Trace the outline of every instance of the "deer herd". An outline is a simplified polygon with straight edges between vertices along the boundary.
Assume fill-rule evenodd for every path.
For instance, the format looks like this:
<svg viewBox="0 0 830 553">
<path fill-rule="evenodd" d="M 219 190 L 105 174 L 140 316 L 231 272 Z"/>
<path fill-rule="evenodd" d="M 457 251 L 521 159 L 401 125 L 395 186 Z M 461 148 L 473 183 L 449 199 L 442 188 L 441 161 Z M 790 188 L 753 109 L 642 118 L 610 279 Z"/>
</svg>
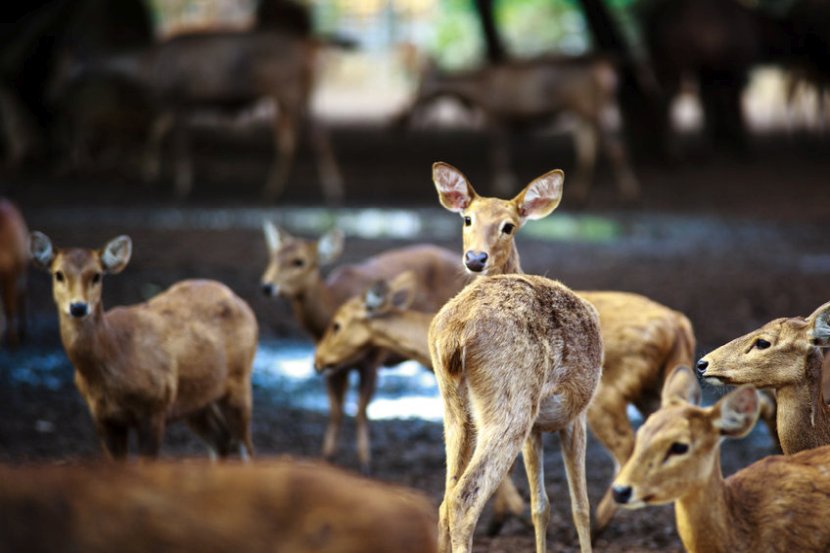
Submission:
<svg viewBox="0 0 830 553">
<path fill-rule="evenodd" d="M 830 551 L 830 528 L 821 514 L 830 512 L 830 414 L 822 383 L 823 350 L 830 346 L 830 302 L 807 317 L 780 318 L 695 360 L 695 335 L 688 317 L 641 295 L 615 291 L 574 291 L 554 279 L 523 273 L 515 237 L 526 222 L 549 216 L 562 201 L 565 176 L 559 169 L 540 175 L 510 200 L 480 196 L 458 168 L 438 162 L 431 176 L 442 206 L 462 217 L 462 255 L 425 243 L 387 251 L 357 264 L 342 265 L 324 278 L 321 270 L 343 252 L 344 235 L 335 229 L 316 240 L 299 239 L 266 220 L 263 228 L 270 259 L 261 280 L 263 294 L 287 299 L 298 322 L 315 342 L 314 367 L 325 379 L 330 409 L 321 452 L 329 462 L 335 457 L 350 372 L 358 372 L 357 451 L 362 472 L 371 472 L 368 406 L 375 390 L 378 370 L 411 358 L 434 372 L 443 403 L 446 468 L 445 494 L 438 510 L 419 494 L 349 475 L 324 464 L 292 460 L 210 463 L 199 462 L 0 467 L 0 534 L 11 550 L 108 551 L 116 542 L 123 551 L 207 551 L 472 552 L 474 532 L 487 500 L 494 497 L 492 533 L 510 516 L 523 516 L 527 508 L 510 475 L 520 453 L 527 477 L 536 553 L 545 553 L 551 508 L 544 479 L 542 433 L 558 433 L 581 552 L 592 551 L 592 536 L 609 525 L 617 509 L 674 503 L 678 533 L 690 552 Z M 43 232 L 29 232 L 13 204 L 0 202 L 0 272 L 8 342 L 15 345 L 21 338 L 26 261 L 50 274 L 62 342 L 105 454 L 118 460 L 127 457 L 132 432 L 142 458 L 157 458 L 167 423 L 182 418 L 207 445 L 213 458 L 237 455 L 244 461 L 253 456 L 251 372 L 258 339 L 258 324 L 251 307 L 224 285 L 210 280 L 184 280 L 142 304 L 105 310 L 101 299 L 104 277 L 126 269 L 133 246 L 128 236 L 118 236 L 97 249 L 57 248 Z M 766 457 L 724 480 L 720 465 L 720 440 L 745 436 L 761 417 L 779 440 L 784 455 Z M 593 532 L 585 463 L 588 428 L 614 459 L 614 477 L 594 511 Z M 708 384 L 738 386 L 712 406 L 700 408 L 701 390 L 694 370 Z M 632 405 L 647 419 L 635 434 L 626 412 Z"/>
</svg>

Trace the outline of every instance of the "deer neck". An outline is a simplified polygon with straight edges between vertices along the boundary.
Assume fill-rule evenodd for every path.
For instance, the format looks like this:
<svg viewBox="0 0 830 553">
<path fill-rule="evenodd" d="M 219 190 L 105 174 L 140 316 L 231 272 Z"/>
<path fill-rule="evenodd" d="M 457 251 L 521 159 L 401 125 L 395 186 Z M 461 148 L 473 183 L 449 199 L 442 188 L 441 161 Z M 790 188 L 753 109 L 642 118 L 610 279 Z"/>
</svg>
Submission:
<svg viewBox="0 0 830 553">
<path fill-rule="evenodd" d="M 830 410 L 825 403 L 821 380 L 821 356 L 813 355 L 808 359 L 807 378 L 799 383 L 776 390 L 777 401 L 779 406 L 777 410 L 777 428 L 782 448 L 785 454 L 791 454 L 806 449 L 810 449 L 830 443 Z"/>
<path fill-rule="evenodd" d="M 60 331 L 62 343 L 69 358 L 77 372 L 81 374 L 87 382 L 101 381 L 107 378 L 109 372 L 109 368 L 106 362 L 110 355 L 118 355 L 118 349 L 114 344 L 111 326 L 103 311 L 103 307 L 99 304 L 95 310 L 88 316 L 82 319 L 77 319 L 65 313 L 61 312 L 59 316 Z"/>
<path fill-rule="evenodd" d="M 337 306 L 331 290 L 326 285 L 318 271 L 306 287 L 289 299 L 295 317 L 307 332 L 311 334 L 315 341 L 321 339 Z"/>
<path fill-rule="evenodd" d="M 515 244 L 511 242 L 509 251 L 505 261 L 499 269 L 499 271 L 490 274 L 525 274 L 521 267 L 519 254 Z"/>
<path fill-rule="evenodd" d="M 734 538 L 735 530 L 739 525 L 734 524 L 732 511 L 726 486 L 721 471 L 720 451 L 718 450 L 713 461 L 709 477 L 703 486 L 687 494 L 676 502 L 675 509 L 678 532 L 686 550 L 691 553 L 725 553 L 736 550 L 731 544 L 742 542 Z"/>
<path fill-rule="evenodd" d="M 431 368 L 431 363 L 428 345 L 428 329 L 434 314 L 423 313 L 414 311 L 404 311 L 378 319 L 373 319 L 370 324 L 374 340 L 374 345 L 394 352 L 415 360 L 426 367 Z"/>
</svg>

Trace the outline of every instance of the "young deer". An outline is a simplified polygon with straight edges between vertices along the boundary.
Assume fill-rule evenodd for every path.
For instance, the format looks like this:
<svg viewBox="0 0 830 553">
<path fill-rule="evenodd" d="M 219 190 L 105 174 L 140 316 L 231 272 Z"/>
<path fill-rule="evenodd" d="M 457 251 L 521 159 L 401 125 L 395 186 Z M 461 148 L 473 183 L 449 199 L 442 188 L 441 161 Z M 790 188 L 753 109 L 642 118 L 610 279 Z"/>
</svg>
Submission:
<svg viewBox="0 0 830 553">
<path fill-rule="evenodd" d="M 444 422 L 447 457 L 446 489 L 439 513 L 439 552 L 470 553 L 473 533 L 484 504 L 505 476 L 521 450 L 531 490 L 531 510 L 538 553 L 546 552 L 546 528 L 551 513 L 543 476 L 542 432 L 559 432 L 581 552 L 591 552 L 589 507 L 585 477 L 586 411 L 601 377 L 602 345 L 596 309 L 559 283 L 542 277 L 526 275 L 500 275 L 475 280 L 451 300 L 436 315 L 429 329 L 430 353 L 444 404 Z"/>
<path fill-rule="evenodd" d="M 0 198 L 0 286 L 2 290 L 2 301 L 6 328 L 5 335 L 8 345 L 17 346 L 25 333 L 26 318 L 25 314 L 26 272 L 29 259 L 28 242 L 28 232 L 26 224 L 18 209 L 8 200 Z"/>
<path fill-rule="evenodd" d="M 634 434 L 627 416 L 627 406 L 632 403 L 646 416 L 659 405 L 659 394 L 665 375 L 678 364 L 693 363 L 695 340 L 690 322 L 684 315 L 637 294 L 605 291 L 576 291 L 578 295 L 593 304 L 598 311 L 604 347 L 604 362 L 602 379 L 596 395 L 588 410 L 588 422 L 595 435 L 612 454 L 617 469 L 629 459 L 634 443 Z M 556 169 L 536 179 L 510 201 L 479 196 L 462 173 L 446 163 L 436 163 L 433 167 L 433 179 L 443 206 L 451 211 L 460 213 L 464 221 L 463 235 L 464 263 L 470 273 L 484 275 L 522 273 L 514 236 L 526 220 L 542 218 L 554 211 L 561 200 L 564 174 Z M 606 526 L 616 510 L 609 488 L 597 509 L 596 526 L 600 530 Z"/>
<path fill-rule="evenodd" d="M 697 369 L 706 382 L 716 385 L 732 385 L 749 384 L 775 390 L 777 401 L 777 428 L 782 450 L 786 454 L 830 444 L 830 409 L 825 402 L 822 380 L 823 348 L 830 347 L 830 301 L 817 309 L 809 317 L 779 318 L 707 354 L 698 361 Z"/>
<path fill-rule="evenodd" d="M 686 550 L 692 553 L 744 553 L 794 551 L 809 553 L 826 552 L 830 546 L 830 528 L 826 523 L 830 508 L 830 446 L 786 456 L 770 456 L 755 463 L 724 480 L 720 461 L 720 444 L 724 437 L 738 438 L 748 434 L 758 418 L 761 400 L 754 387 L 742 386 L 708 408 L 698 407 L 700 388 L 691 369 L 679 366 L 666 381 L 662 409 L 651 415 L 639 430 L 634 453 L 616 478 L 613 488 L 615 500 L 629 509 L 674 502 L 678 532 Z"/>
<path fill-rule="evenodd" d="M 619 194 L 625 199 L 635 199 L 639 194 L 639 183 L 629 165 L 625 148 L 613 129 L 609 113 L 615 109 L 616 75 L 614 67 L 606 60 L 590 57 L 548 57 L 529 60 L 504 62 L 468 72 L 449 74 L 439 72 L 432 64 L 428 64 L 422 75 L 420 85 L 412 105 L 399 121 L 406 122 L 437 98 L 450 97 L 458 99 L 467 107 L 481 109 L 491 136 L 491 158 L 496 192 L 505 195 L 514 192 L 515 178 L 510 169 L 510 130 L 531 125 L 549 124 L 563 114 L 575 115 L 577 123 L 574 133 L 578 171 L 577 184 L 572 190 L 575 199 L 584 200 L 589 194 L 599 144 L 604 147 L 613 165 Z"/>
<path fill-rule="evenodd" d="M 413 272 L 408 271 L 399 275 L 390 281 L 378 280 L 363 294 L 353 297 L 339 307 L 333 316 L 326 332 L 317 344 L 315 352 L 315 367 L 319 370 L 334 370 L 351 365 L 366 356 L 366 352 L 374 348 L 385 349 L 403 358 L 413 359 L 432 371 L 428 340 L 428 330 L 434 314 L 410 309 L 417 292 L 417 281 Z M 495 493 L 493 507 L 493 516 L 488 531 L 490 535 L 496 534 L 510 515 L 521 516 L 525 509 L 525 503 L 508 476 L 501 483 Z"/>
<path fill-rule="evenodd" d="M 434 507 L 422 494 L 396 486 L 370 481 L 320 463 L 281 459 L 248 463 L 164 462 L 133 464 L 101 464 L 0 467 L 0 532 L 3 551 L 102 553 L 117 551 L 127 553 L 237 552 L 242 553 L 288 552 L 297 553 L 435 553 L 436 545 Z"/>
<path fill-rule="evenodd" d="M 57 306 L 62 343 L 75 369 L 75 383 L 87 404 L 106 452 L 115 459 L 127 456 L 129 431 L 136 430 L 141 454 L 150 458 L 158 455 L 166 423 L 183 417 L 195 432 L 206 441 L 212 451 L 224 457 L 242 445 L 249 456 L 253 454 L 250 430 L 252 400 L 250 376 L 259 333 L 255 316 L 247 304 L 221 283 L 207 280 L 188 280 L 180 282 L 147 302 L 127 307 L 118 307 L 105 312 L 102 300 L 102 275 L 120 273 L 131 259 L 132 243 L 128 236 L 118 236 L 98 250 L 73 248 L 56 250 L 46 235 L 35 231 L 31 236 L 30 250 L 34 263 L 52 275 L 53 298 Z"/>
<path fill-rule="evenodd" d="M 339 231 L 332 231 L 316 241 L 308 241 L 294 237 L 267 221 L 263 227 L 271 260 L 262 277 L 263 292 L 268 296 L 281 296 L 290 301 L 295 317 L 316 342 L 322 338 L 336 309 L 351 297 L 362 292 L 378 278 L 389 278 L 411 269 L 416 276 L 419 292 L 413 302 L 413 308 L 434 313 L 463 286 L 465 280 L 457 265 L 456 256 L 448 250 L 429 245 L 417 245 L 385 252 L 370 258 L 359 264 L 341 266 L 324 281 L 319 268 L 334 261 L 342 253 L 343 237 Z M 356 370 L 361 374 L 357 417 L 357 445 L 359 461 L 363 470 L 368 472 L 370 459 L 368 422 L 366 410 L 374 391 L 377 368 L 383 363 L 402 360 L 386 359 L 387 351 L 373 348 L 341 370 L 325 372 L 330 408 L 330 415 L 323 446 L 323 457 L 330 459 L 334 455 L 342 419 L 344 398 L 350 370 Z"/>
</svg>

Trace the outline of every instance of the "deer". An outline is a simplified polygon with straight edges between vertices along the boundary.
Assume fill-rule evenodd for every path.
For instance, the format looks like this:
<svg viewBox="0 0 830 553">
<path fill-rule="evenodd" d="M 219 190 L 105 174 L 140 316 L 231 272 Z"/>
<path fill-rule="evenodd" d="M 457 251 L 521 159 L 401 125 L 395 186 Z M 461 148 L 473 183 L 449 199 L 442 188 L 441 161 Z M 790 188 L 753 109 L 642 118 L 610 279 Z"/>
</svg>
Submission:
<svg viewBox="0 0 830 553">
<path fill-rule="evenodd" d="M 103 553 L 108 551 L 178 553 L 185 551 L 259 553 L 286 551 L 294 553 L 435 553 L 436 545 L 434 508 L 423 494 L 406 488 L 366 479 L 321 463 L 284 458 L 265 461 L 213 464 L 198 460 L 129 464 L 83 463 L 79 464 L 0 466 L 0 496 L 2 551 L 71 551 L 79 553 Z"/>
<path fill-rule="evenodd" d="M 444 406 L 444 424 L 447 460 L 445 494 L 439 510 L 438 552 L 471 553 L 473 533 L 484 505 L 522 451 L 530 489 L 532 519 L 537 553 L 546 552 L 546 529 L 550 516 L 550 505 L 544 483 L 542 432 L 556 432 L 560 435 L 571 500 L 572 511 L 582 553 L 591 552 L 590 515 L 585 472 L 586 426 L 587 409 L 600 381 L 603 354 L 598 315 L 593 306 L 560 283 L 538 276 L 514 274 L 475 279 L 436 314 L 428 332 L 430 354 Z M 546 209 L 546 200 L 532 202 L 524 217 L 534 217 Z"/>
<path fill-rule="evenodd" d="M 482 111 L 490 137 L 490 156 L 494 178 L 494 191 L 502 196 L 513 193 L 516 179 L 510 169 L 510 130 L 553 121 L 563 114 L 574 116 L 577 122 L 574 132 L 577 170 L 576 184 L 570 192 L 575 201 L 588 199 L 599 145 L 603 147 L 612 164 L 620 197 L 626 200 L 635 200 L 639 195 L 639 182 L 630 166 L 625 147 L 616 135 L 610 114 L 616 109 L 616 71 L 611 63 L 599 57 L 560 57 L 549 56 L 528 60 L 513 60 L 466 72 L 448 73 L 439 71 L 433 63 L 427 63 L 411 106 L 395 120 L 397 125 L 405 125 L 437 98 L 448 97 L 459 99 L 463 105 Z"/>
<path fill-rule="evenodd" d="M 26 328 L 26 298 L 27 268 L 29 260 L 28 241 L 28 229 L 22 214 L 12 202 L 0 197 L 0 288 L 2 288 L 2 302 L 6 328 L 5 333 L 5 340 L 11 346 L 18 346 L 24 336 Z"/>
<path fill-rule="evenodd" d="M 332 263 L 343 253 L 344 234 L 335 228 L 316 240 L 307 240 L 293 236 L 267 220 L 263 229 L 269 255 L 269 262 L 261 278 L 262 290 L 267 297 L 281 297 L 289 302 L 296 320 L 316 343 L 322 338 L 337 308 L 353 296 L 361 292 L 379 278 L 390 278 L 408 270 L 413 271 L 418 283 L 418 292 L 411 305 L 418 310 L 434 313 L 465 284 L 465 279 L 457 264 L 455 254 L 443 248 L 427 244 L 415 245 L 383 252 L 359 263 L 340 266 L 324 280 L 320 268 Z M 357 371 L 360 377 L 358 407 L 356 416 L 358 457 L 361 471 L 370 472 L 370 444 L 367 409 L 375 389 L 377 369 L 384 364 L 400 362 L 405 358 L 389 358 L 388 351 L 370 347 L 363 355 L 341 368 L 320 367 L 320 372 L 325 378 L 330 410 L 322 448 L 323 457 L 328 460 L 334 459 L 343 416 L 343 404 L 350 371 Z"/>
<path fill-rule="evenodd" d="M 254 454 L 250 428 L 252 404 L 251 375 L 258 334 L 256 318 L 248 305 L 223 284 L 209 280 L 183 280 L 144 303 L 104 310 L 102 292 L 104 276 L 117 274 L 125 269 L 132 255 L 132 241 L 126 234 L 113 238 L 99 249 L 55 248 L 49 237 L 40 232 L 32 232 L 30 240 L 30 252 L 34 264 L 51 275 L 53 297 L 57 310 L 62 344 L 74 368 L 74 381 L 89 410 L 106 455 L 117 460 L 127 457 L 129 433 L 136 433 L 139 452 L 145 459 L 158 457 L 167 422 L 184 419 L 193 431 L 207 443 L 212 456 L 226 457 L 237 450 L 244 459 Z"/>
<path fill-rule="evenodd" d="M 684 315 L 638 294 L 609 291 L 575 291 L 577 295 L 594 305 L 598 311 L 604 349 L 604 361 L 601 382 L 587 413 L 588 424 L 594 434 L 611 454 L 617 471 L 630 457 L 634 444 L 634 434 L 627 416 L 627 406 L 632 403 L 645 416 L 657 408 L 664 377 L 676 366 L 684 363 L 690 366 L 694 359 L 695 339 L 691 323 Z M 479 196 L 468 179 L 456 168 L 444 162 L 433 164 L 432 176 L 442 207 L 461 215 L 463 222 L 463 263 L 468 273 L 487 277 L 504 274 L 522 274 L 520 259 L 514 236 L 527 221 L 546 217 L 558 207 L 563 193 L 564 171 L 553 170 L 535 179 L 511 200 Z M 605 528 L 617 510 L 609 488 L 597 507 L 595 528 L 597 532 Z"/>
<path fill-rule="evenodd" d="M 783 452 L 789 454 L 830 444 L 830 408 L 826 403 L 823 382 L 823 351 L 830 346 L 830 301 L 806 317 L 779 318 L 706 354 L 696 363 L 696 369 L 705 382 L 717 386 L 750 384 L 757 387 L 774 389 L 777 401 L 777 430 Z"/>
<path fill-rule="evenodd" d="M 720 445 L 724 438 L 740 438 L 749 433 L 759 416 L 760 396 L 752 385 L 742 385 L 709 407 L 698 407 L 701 390 L 690 367 L 680 366 L 666 379 L 661 408 L 649 417 L 638 431 L 634 453 L 617 476 L 613 487 L 615 500 L 624 507 L 634 509 L 674 502 L 678 532 L 685 548 L 690 553 L 737 553 L 787 551 L 816 553 L 830 549 L 830 529 L 825 522 L 830 511 L 830 447 L 826 446 L 789 455 L 774 455 L 763 458 L 725 479 L 721 472 Z"/>
</svg>

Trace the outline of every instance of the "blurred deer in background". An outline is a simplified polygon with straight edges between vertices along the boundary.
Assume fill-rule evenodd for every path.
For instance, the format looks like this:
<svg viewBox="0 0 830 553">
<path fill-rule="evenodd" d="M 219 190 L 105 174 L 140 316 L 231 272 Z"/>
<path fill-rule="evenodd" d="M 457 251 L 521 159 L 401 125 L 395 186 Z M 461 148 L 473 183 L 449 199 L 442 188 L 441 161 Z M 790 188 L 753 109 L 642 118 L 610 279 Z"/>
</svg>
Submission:
<svg viewBox="0 0 830 553">
<path fill-rule="evenodd" d="M 403 488 L 368 480 L 319 463 L 284 459 L 244 464 L 225 463 L 220 465 L 199 462 L 22 466 L 16 467 L 0 466 L 0 532 L 3 551 L 102 553 L 116 551 L 127 553 L 182 553 L 186 551 L 256 553 L 279 551 L 299 553 L 434 553 L 436 544 L 434 507 L 422 494 Z"/>
<path fill-rule="evenodd" d="M 0 332 L 0 337 L 4 334 L 8 345 L 17 346 L 24 337 L 26 325 L 26 300 L 27 268 L 29 259 L 28 236 L 28 230 L 25 222 L 19 210 L 8 200 L 0 197 L 0 287 L 2 287 L 2 300 L 5 328 L 5 333 Z"/>
<path fill-rule="evenodd" d="M 264 229 L 270 260 L 261 280 L 264 294 L 268 296 L 280 296 L 288 300 L 299 323 L 316 343 L 322 338 L 337 308 L 350 298 L 364 291 L 377 279 L 391 278 L 410 269 L 418 282 L 418 293 L 412 304 L 413 308 L 426 312 L 435 312 L 464 285 L 465 280 L 457 265 L 455 254 L 445 249 L 430 245 L 417 245 L 383 252 L 360 263 L 341 266 L 324 280 L 321 275 L 321 267 L 334 262 L 343 250 L 343 234 L 333 230 L 314 242 L 293 237 L 270 222 L 265 222 Z M 334 456 L 343 415 L 343 404 L 350 370 L 357 370 L 360 376 L 360 384 L 357 416 L 357 450 L 362 471 L 369 472 L 370 456 L 368 420 L 366 411 L 375 389 L 377 369 L 385 363 L 392 364 L 402 361 L 400 357 L 387 358 L 387 350 L 372 348 L 340 370 L 324 370 L 330 409 L 330 415 L 323 446 L 323 456 L 329 460 Z"/>
<path fill-rule="evenodd" d="M 697 369 L 706 382 L 717 386 L 751 384 L 755 386 L 774 389 L 778 405 L 777 418 L 777 429 L 783 453 L 789 454 L 830 444 L 830 409 L 827 405 L 823 385 L 823 368 L 824 356 L 822 350 L 830 347 L 830 302 L 818 307 L 809 317 L 779 318 L 707 354 L 698 361 Z"/>
<path fill-rule="evenodd" d="M 612 119 L 615 108 L 616 72 L 609 61 L 592 57 L 545 57 L 532 60 L 506 62 L 467 72 L 443 73 L 429 63 L 422 75 L 420 85 L 412 105 L 400 119 L 405 123 L 437 98 L 446 97 L 456 98 L 467 107 L 481 109 L 491 137 L 491 157 L 495 191 L 500 195 L 512 194 L 515 189 L 515 178 L 510 167 L 510 131 L 517 128 L 550 124 L 558 116 L 566 114 L 576 118 L 574 135 L 577 163 L 577 175 L 570 193 L 577 202 L 588 198 L 599 146 L 602 145 L 612 163 L 620 196 L 625 200 L 637 199 L 640 190 L 638 181 L 630 167 L 623 144 L 616 135 Z"/>
<path fill-rule="evenodd" d="M 546 553 L 546 528 L 551 514 L 544 480 L 542 432 L 559 432 L 570 493 L 573 517 L 582 553 L 590 552 L 590 512 L 585 475 L 586 411 L 599 382 L 602 369 L 602 343 L 596 309 L 556 281 L 529 275 L 499 275 L 475 280 L 437 312 L 429 331 L 430 352 L 444 405 L 444 423 L 447 458 L 446 487 L 439 513 L 439 552 L 471 553 L 473 532 L 484 505 L 522 451 L 530 487 L 532 520 L 535 528 L 536 553 Z M 550 203 L 542 200 L 526 211 L 524 217 L 537 218 L 547 211 Z"/>
<path fill-rule="evenodd" d="M 75 369 L 75 384 L 86 402 L 105 450 L 113 458 L 124 458 L 127 454 L 130 429 L 137 431 L 139 451 L 145 457 L 156 457 L 160 449 L 166 424 L 182 417 L 215 453 L 223 457 L 244 446 L 243 456 L 254 454 L 250 431 L 252 402 L 251 371 L 257 344 L 258 328 L 254 314 L 247 304 L 221 283 L 207 280 L 188 280 L 179 282 L 147 302 L 104 311 L 102 299 L 103 275 L 120 273 L 131 259 L 132 243 L 128 236 L 119 236 L 98 249 L 55 249 L 47 235 L 34 231 L 31 236 L 31 254 L 35 264 L 51 274 L 53 296 L 58 312 L 62 344 Z"/>
<path fill-rule="evenodd" d="M 634 433 L 627 415 L 627 406 L 632 403 L 645 416 L 657 408 L 664 378 L 676 365 L 693 363 L 695 340 L 691 324 L 684 315 L 637 294 L 605 291 L 576 291 L 577 295 L 593 304 L 598 312 L 604 348 L 604 361 L 602 379 L 594 399 L 588 409 L 588 422 L 592 431 L 613 456 L 616 471 L 629 458 L 634 445 Z M 457 169 L 440 161 L 433 166 L 433 179 L 442 205 L 449 210 L 461 214 L 463 221 L 463 262 L 471 274 L 490 275 L 521 273 L 520 261 L 514 238 L 517 231 L 529 220 L 545 217 L 557 208 L 562 196 L 564 173 L 558 170 L 552 171 L 536 179 L 510 201 L 479 196 L 465 176 Z M 597 509 L 596 526 L 599 531 L 606 526 L 616 510 L 609 488 Z"/>
<path fill-rule="evenodd" d="M 613 484 L 614 496 L 618 503 L 631 509 L 674 502 L 678 532 L 686 550 L 692 553 L 746 553 L 792 551 L 811 553 L 826 552 L 830 546 L 830 528 L 826 523 L 830 510 L 830 447 L 822 447 L 792 455 L 766 457 L 724 480 L 721 472 L 720 445 L 724 437 L 739 438 L 749 433 L 758 418 L 761 401 L 754 387 L 743 386 L 725 396 L 713 406 L 705 408 L 697 407 L 701 393 L 694 375 L 688 367 L 679 367 L 667 378 L 661 409 L 652 415 L 638 431 L 635 449 Z"/>
</svg>

